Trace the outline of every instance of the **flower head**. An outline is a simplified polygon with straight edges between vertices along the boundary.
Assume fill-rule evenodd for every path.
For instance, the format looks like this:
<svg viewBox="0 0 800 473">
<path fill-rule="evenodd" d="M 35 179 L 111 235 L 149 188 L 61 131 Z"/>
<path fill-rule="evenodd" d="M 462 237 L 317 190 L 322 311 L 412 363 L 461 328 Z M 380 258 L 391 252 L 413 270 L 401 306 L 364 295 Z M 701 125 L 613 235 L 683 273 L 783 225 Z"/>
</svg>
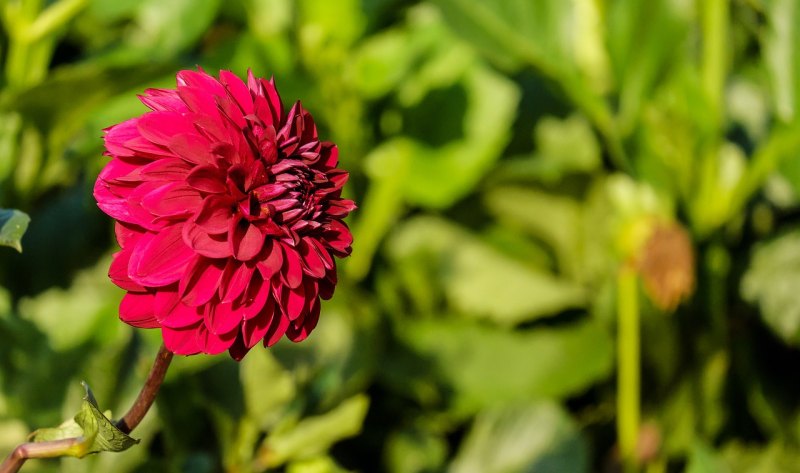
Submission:
<svg viewBox="0 0 800 473">
<path fill-rule="evenodd" d="M 246 83 L 229 71 L 221 71 L 218 80 L 202 71 L 179 71 L 176 89 L 149 89 L 140 99 L 152 111 L 104 130 L 106 154 L 112 157 L 95 182 L 94 195 L 101 210 L 116 220 L 116 236 L 122 250 L 115 254 L 108 274 L 114 283 L 127 291 L 120 305 L 120 319 L 135 327 L 160 328 L 167 348 L 177 354 L 217 354 L 228 350 L 233 358 L 240 359 L 259 341 L 270 347 L 285 334 L 292 341 L 304 340 L 316 325 L 320 314 L 320 299 L 331 298 L 336 282 L 336 266 L 333 256 L 344 257 L 351 252 L 352 235 L 342 219 L 356 207 L 352 201 L 340 197 L 349 173 L 336 168 L 339 156 L 335 144 L 320 141 L 312 116 L 297 103 L 286 113 L 273 81 L 256 78 L 250 72 Z"/>
</svg>

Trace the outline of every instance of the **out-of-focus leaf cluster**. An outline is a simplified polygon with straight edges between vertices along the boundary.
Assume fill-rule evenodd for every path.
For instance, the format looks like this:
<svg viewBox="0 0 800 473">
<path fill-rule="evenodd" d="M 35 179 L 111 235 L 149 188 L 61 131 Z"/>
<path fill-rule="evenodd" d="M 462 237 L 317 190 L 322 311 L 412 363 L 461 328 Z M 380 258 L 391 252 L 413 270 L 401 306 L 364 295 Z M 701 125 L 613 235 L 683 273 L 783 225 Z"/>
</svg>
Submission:
<svg viewBox="0 0 800 473">
<path fill-rule="evenodd" d="M 29 464 L 28 471 L 284 471 L 299 473 L 354 471 L 425 472 L 484 472 L 607 471 L 615 466 L 615 281 L 620 265 L 641 265 L 656 228 L 679 228 L 689 234 L 689 248 L 678 248 L 696 267 L 679 271 L 681 293 L 657 297 L 642 289 L 643 430 L 641 462 L 654 471 L 731 472 L 800 471 L 800 383 L 794 369 L 800 362 L 800 225 L 800 5 L 792 0 L 177 0 L 7 0 L 0 4 L 0 208 L 19 208 L 32 216 L 22 255 L 0 250 L 0 452 L 10 451 L 30 430 L 71 418 L 83 395 L 78 380 L 90 380 L 101 407 L 119 415 L 132 403 L 160 341 L 157 331 L 136 331 L 116 320 L 120 292 L 105 277 L 114 243 L 109 221 L 93 205 L 90 188 L 103 163 L 101 129 L 146 111 L 135 96 L 147 87 L 173 87 L 175 70 L 197 66 L 274 77 L 285 100 L 300 98 L 317 119 L 321 135 L 339 144 L 342 165 L 352 173 L 347 192 L 361 207 L 349 220 L 355 234 L 354 255 L 340 265 L 340 282 L 333 300 L 324 304 L 320 325 L 306 342 L 253 350 L 242 362 L 201 356 L 175 359 L 156 407 L 134 433 L 141 444 L 122 453 Z M 675 268 L 654 266 L 646 276 L 669 278 Z M 1 228 L 5 244 L 19 245 L 19 235 Z M 684 301 L 675 312 L 661 300 Z"/>
</svg>

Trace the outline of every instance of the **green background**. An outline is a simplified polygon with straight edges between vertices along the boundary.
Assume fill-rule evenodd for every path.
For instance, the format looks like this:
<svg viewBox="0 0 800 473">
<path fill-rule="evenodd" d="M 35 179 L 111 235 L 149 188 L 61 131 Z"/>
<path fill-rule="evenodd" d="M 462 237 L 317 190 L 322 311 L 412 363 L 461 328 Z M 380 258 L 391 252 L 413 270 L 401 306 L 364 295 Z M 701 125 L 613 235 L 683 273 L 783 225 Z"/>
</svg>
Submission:
<svg viewBox="0 0 800 473">
<path fill-rule="evenodd" d="M 641 332 L 643 471 L 800 472 L 800 3 L 790 0 L 57 0 L 0 0 L 0 207 L 24 210 L 32 219 L 20 253 L 0 248 L 0 455 L 10 451 L 33 429 L 57 425 L 78 411 L 86 379 L 101 407 L 120 415 L 133 400 L 160 342 L 158 331 L 134 330 L 116 318 L 121 293 L 105 276 L 115 246 L 111 221 L 97 209 L 90 192 L 103 163 L 101 129 L 146 111 L 135 96 L 148 87 L 173 87 L 175 71 L 196 66 L 274 77 L 285 102 L 301 99 L 317 121 L 322 136 L 339 144 L 342 166 L 352 173 L 346 194 L 360 205 L 349 219 L 355 238 L 352 257 L 340 264 L 340 284 L 309 341 L 254 350 L 238 365 L 226 356 L 176 358 L 154 409 L 133 435 L 142 442 L 125 452 L 29 463 L 23 471 L 208 472 L 286 471 L 296 473 L 355 471 L 489 473 L 613 471 L 616 464 L 616 364 L 617 276 L 622 265 L 640 260 L 647 233 L 664 221 L 688 231 L 695 265 L 680 275 L 694 287 L 676 310 L 664 310 L 639 288 Z"/>
</svg>

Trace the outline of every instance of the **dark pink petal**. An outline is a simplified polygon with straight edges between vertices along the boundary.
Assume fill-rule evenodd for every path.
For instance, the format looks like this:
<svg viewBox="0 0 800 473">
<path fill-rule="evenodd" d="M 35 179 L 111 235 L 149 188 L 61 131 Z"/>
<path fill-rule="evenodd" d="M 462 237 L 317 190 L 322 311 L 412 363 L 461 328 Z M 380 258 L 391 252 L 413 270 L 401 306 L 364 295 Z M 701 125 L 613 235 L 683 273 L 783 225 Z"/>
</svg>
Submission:
<svg viewBox="0 0 800 473">
<path fill-rule="evenodd" d="M 192 214 L 200 206 L 202 199 L 198 191 L 182 182 L 174 182 L 165 185 L 149 193 L 141 199 L 141 203 L 144 208 L 153 214 L 159 216 L 167 217 Z"/>
<path fill-rule="evenodd" d="M 138 240 L 146 231 L 142 228 L 136 225 L 117 221 L 114 226 L 117 243 L 123 248 L 129 245 L 135 245 Z"/>
<path fill-rule="evenodd" d="M 220 81 L 235 100 L 245 115 L 253 114 L 253 100 L 247 87 L 241 79 L 230 71 L 222 70 L 224 71 L 220 71 Z"/>
<path fill-rule="evenodd" d="M 202 352 L 203 348 L 198 341 L 197 333 L 199 325 L 178 329 L 162 326 L 162 336 L 166 348 L 173 353 L 180 355 L 194 355 Z"/>
<path fill-rule="evenodd" d="M 308 238 L 307 241 L 311 243 L 314 247 L 321 258 L 326 269 L 326 270 L 330 270 L 334 268 L 334 262 L 332 257 L 329 252 L 324 246 L 322 242 L 315 238 Z"/>
<path fill-rule="evenodd" d="M 195 168 L 190 172 L 186 178 L 188 184 L 199 191 L 210 193 L 223 193 L 228 189 L 225 183 L 226 175 L 213 165 L 203 165 Z"/>
<path fill-rule="evenodd" d="M 218 234 L 227 233 L 230 226 L 230 222 L 234 215 L 232 210 L 233 200 L 227 196 L 211 195 L 205 198 L 199 210 L 193 219 L 202 229 L 211 234 Z"/>
<path fill-rule="evenodd" d="M 250 348 L 246 347 L 243 340 L 243 336 L 240 330 L 234 342 L 229 349 L 229 353 L 232 358 L 237 361 L 241 361 L 248 352 L 249 352 Z"/>
<path fill-rule="evenodd" d="M 302 282 L 303 276 L 301 260 L 297 250 L 284 243 L 279 243 L 283 250 L 284 258 L 284 262 L 281 274 L 286 285 L 291 288 L 297 288 Z"/>
<path fill-rule="evenodd" d="M 287 288 L 285 297 L 284 298 L 284 310 L 289 319 L 293 321 L 298 319 L 303 313 L 303 309 L 306 304 L 305 289 L 304 285 L 300 284 L 295 288 Z"/>
<path fill-rule="evenodd" d="M 302 325 L 298 326 L 294 325 L 289 326 L 286 334 L 289 339 L 294 342 L 300 342 L 306 339 L 316 326 L 318 322 L 320 314 L 320 305 L 318 300 L 312 307 L 310 311 L 303 321 Z"/>
<path fill-rule="evenodd" d="M 163 146 L 168 146 L 175 135 L 197 132 L 192 124 L 183 114 L 172 112 L 168 112 L 154 111 L 141 116 L 138 123 L 138 129 L 142 137 L 153 143 Z"/>
<path fill-rule="evenodd" d="M 325 264 L 317 251 L 316 247 L 311 242 L 312 238 L 306 237 L 301 240 L 298 248 L 302 260 L 304 272 L 309 275 L 316 278 L 321 278 L 325 276 L 326 272 Z"/>
<path fill-rule="evenodd" d="M 137 172 L 119 179 L 123 181 L 133 180 L 146 181 L 163 181 L 167 182 L 176 181 L 184 181 L 191 168 L 190 164 L 179 158 L 167 158 L 158 160 L 139 168 Z"/>
<path fill-rule="evenodd" d="M 176 155 L 189 163 L 203 165 L 212 164 L 215 160 L 211 151 L 211 142 L 199 133 L 188 133 L 180 135 L 173 136 L 167 146 Z"/>
<path fill-rule="evenodd" d="M 324 238 L 329 246 L 337 256 L 347 256 L 350 252 L 353 239 L 349 229 L 343 222 L 336 220 L 332 220 L 326 232 L 324 232 Z"/>
<path fill-rule="evenodd" d="M 244 293 L 251 281 L 255 268 L 255 264 L 244 263 L 234 260 L 229 260 L 225 269 L 219 287 L 219 294 L 221 302 L 225 303 L 232 302 Z"/>
<path fill-rule="evenodd" d="M 227 240 L 227 235 L 221 235 L 211 234 L 201 226 L 191 221 L 188 221 L 183 224 L 183 230 L 182 234 L 185 244 L 195 252 L 201 255 L 211 258 L 226 258 L 231 256 L 230 247 Z"/>
<path fill-rule="evenodd" d="M 202 91 L 206 95 L 210 97 L 215 95 L 220 96 L 225 96 L 225 90 L 218 80 L 203 71 L 182 70 L 176 76 L 177 82 L 179 86 L 187 86 L 196 88 Z"/>
<path fill-rule="evenodd" d="M 141 293 L 129 292 L 123 298 L 120 304 L 119 312 L 119 316 L 122 321 L 137 328 L 157 328 L 159 325 L 154 315 L 153 307 L 154 295 L 150 293 Z"/>
<path fill-rule="evenodd" d="M 273 315 L 272 313 L 261 312 L 255 317 L 244 321 L 242 325 L 242 330 L 243 342 L 248 349 L 256 345 L 267 334 Z"/>
<path fill-rule="evenodd" d="M 260 277 L 254 276 L 251 280 L 243 298 L 236 309 L 242 311 L 243 317 L 246 320 L 254 317 L 262 311 L 273 312 L 274 300 L 270 297 L 271 293 L 270 285 Z"/>
<path fill-rule="evenodd" d="M 145 286 L 157 287 L 167 285 L 176 281 L 184 274 L 187 265 L 195 253 L 184 243 L 181 233 L 181 225 L 172 225 L 159 233 L 143 235 L 133 250 L 129 266 L 129 275 L 133 281 Z"/>
<path fill-rule="evenodd" d="M 214 95 L 210 94 L 206 91 L 197 87 L 183 86 L 178 86 L 178 93 L 182 100 L 188 107 L 191 111 L 197 114 L 211 119 L 217 121 L 221 119 L 214 100 Z"/>
<path fill-rule="evenodd" d="M 289 319 L 279 313 L 275 313 L 271 320 L 269 329 L 263 339 L 263 343 L 265 347 L 270 347 L 277 343 L 286 332 L 290 324 Z"/>
<path fill-rule="evenodd" d="M 219 354 L 229 349 L 233 344 L 237 338 L 238 330 L 224 334 L 216 334 L 201 325 L 196 332 L 198 342 L 202 347 L 203 353 L 214 355 Z"/>
<path fill-rule="evenodd" d="M 247 261 L 253 259 L 260 253 L 264 243 L 264 237 L 259 229 L 256 225 L 251 224 L 246 220 L 242 219 L 237 222 L 234 220 L 231 221 L 231 227 L 229 234 L 230 249 L 236 259 L 243 261 Z"/>
<path fill-rule="evenodd" d="M 132 156 L 133 154 L 131 150 L 125 146 L 125 143 L 140 136 L 137 125 L 139 120 L 138 117 L 123 122 L 106 129 L 104 139 L 106 150 L 113 156 Z"/>
<path fill-rule="evenodd" d="M 199 306 L 208 303 L 216 293 L 219 287 L 225 265 L 223 260 L 215 260 L 197 255 L 188 267 L 185 275 L 181 280 L 179 284 L 179 292 L 184 303 L 190 306 Z"/>
<path fill-rule="evenodd" d="M 154 309 L 154 314 L 159 323 L 163 323 L 166 318 L 172 315 L 173 312 L 180 301 L 177 284 L 170 285 L 172 286 L 160 288 L 155 292 Z"/>
<path fill-rule="evenodd" d="M 204 318 L 203 314 L 205 309 L 204 307 L 192 307 L 182 303 L 178 302 L 172 309 L 170 313 L 165 316 L 161 323 L 162 327 L 167 327 L 177 329 L 181 329 L 189 327 L 197 327 L 202 322 Z"/>
<path fill-rule="evenodd" d="M 183 103 L 175 90 L 150 88 L 145 90 L 145 94 L 139 96 L 140 101 L 146 106 L 152 110 L 159 111 L 184 112 L 188 110 L 185 104 Z"/>
<path fill-rule="evenodd" d="M 146 290 L 143 286 L 132 281 L 128 275 L 128 267 L 131 254 L 131 250 L 124 250 L 114 254 L 112 262 L 108 274 L 113 283 L 119 287 L 128 291 L 143 292 Z"/>
<path fill-rule="evenodd" d="M 213 334 L 227 334 L 239 327 L 243 320 L 241 312 L 234 310 L 232 303 L 216 303 L 214 304 L 208 304 L 205 309 L 205 325 Z"/>
</svg>

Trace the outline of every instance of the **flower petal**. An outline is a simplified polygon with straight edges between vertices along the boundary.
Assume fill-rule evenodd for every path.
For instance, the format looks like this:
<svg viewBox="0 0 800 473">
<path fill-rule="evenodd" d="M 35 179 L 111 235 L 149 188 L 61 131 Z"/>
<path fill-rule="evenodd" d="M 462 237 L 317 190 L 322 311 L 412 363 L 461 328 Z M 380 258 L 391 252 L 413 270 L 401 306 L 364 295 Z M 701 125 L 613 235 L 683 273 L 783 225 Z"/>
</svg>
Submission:
<svg viewBox="0 0 800 473">
<path fill-rule="evenodd" d="M 156 234 L 144 234 L 133 250 L 129 265 L 129 275 L 133 281 L 142 285 L 153 287 L 165 286 L 178 280 L 184 273 L 188 264 L 195 253 L 183 242 L 180 225 L 173 225 Z"/>
<path fill-rule="evenodd" d="M 176 329 L 165 326 L 161 326 L 162 336 L 166 348 L 173 353 L 180 355 L 193 355 L 203 352 L 202 347 L 198 341 L 197 332 L 199 325 L 191 327 L 185 327 L 180 329 Z"/>
<path fill-rule="evenodd" d="M 180 280 L 179 287 L 179 293 L 184 303 L 192 307 L 200 306 L 209 302 L 217 292 L 223 272 L 225 267 L 224 260 L 216 260 L 197 255 L 187 268 L 186 275 Z"/>
<path fill-rule="evenodd" d="M 154 315 L 153 309 L 154 295 L 150 293 L 129 292 L 122 298 L 119 309 L 119 316 L 122 321 L 135 327 L 142 328 L 157 328 L 159 325 Z"/>
<path fill-rule="evenodd" d="M 231 256 L 230 247 L 227 240 L 227 235 L 213 235 L 197 224 L 187 220 L 183 225 L 182 235 L 185 244 L 195 252 L 201 255 L 211 258 L 226 258 Z"/>
</svg>

